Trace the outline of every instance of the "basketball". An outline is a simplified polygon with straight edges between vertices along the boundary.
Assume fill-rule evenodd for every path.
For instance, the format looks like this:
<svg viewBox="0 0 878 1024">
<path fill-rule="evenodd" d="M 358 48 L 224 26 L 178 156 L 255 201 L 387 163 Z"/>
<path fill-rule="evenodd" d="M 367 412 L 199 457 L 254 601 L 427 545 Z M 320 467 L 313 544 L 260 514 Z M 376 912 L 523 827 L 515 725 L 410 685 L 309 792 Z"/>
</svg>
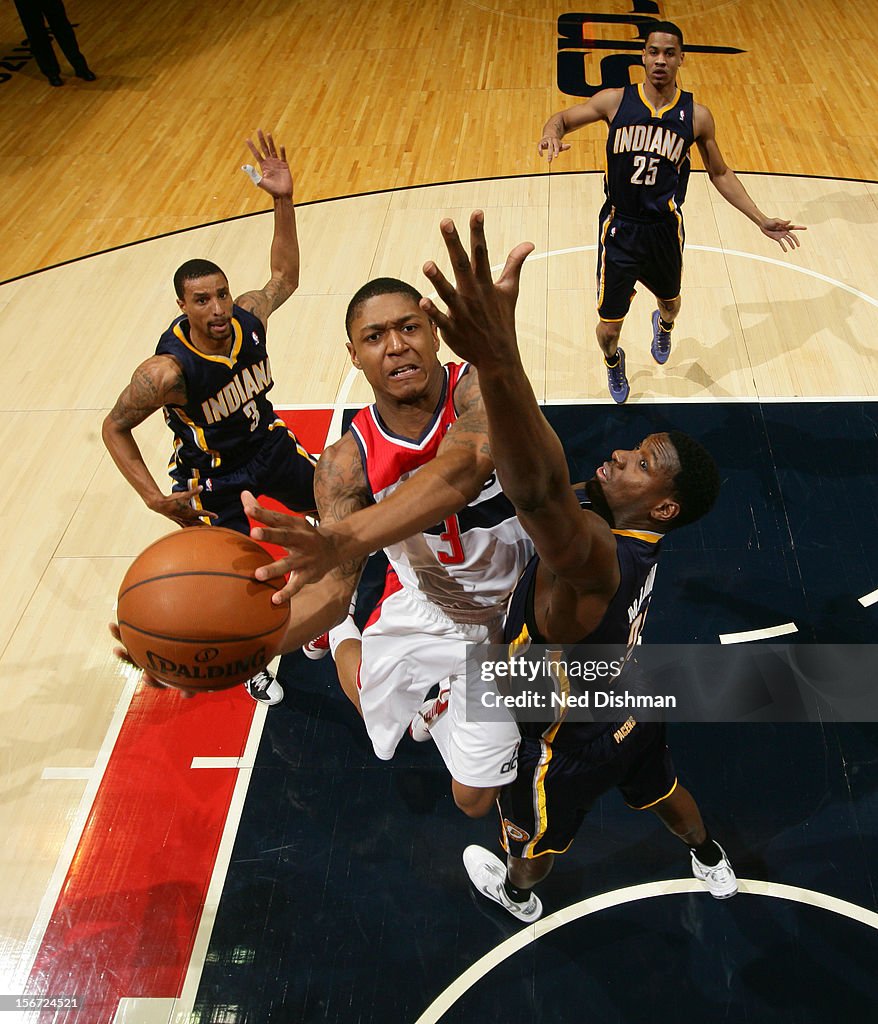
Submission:
<svg viewBox="0 0 878 1024">
<path fill-rule="evenodd" d="M 282 642 L 289 618 L 289 604 L 274 605 L 270 597 L 285 584 L 283 578 L 260 582 L 252 577 L 255 569 L 274 560 L 256 541 L 234 531 L 218 527 L 196 527 L 178 530 L 155 541 L 136 558 L 125 575 L 118 594 L 117 619 L 123 643 L 135 663 L 160 681 L 203 690 L 221 690 L 248 680 L 268 664 Z"/>
</svg>

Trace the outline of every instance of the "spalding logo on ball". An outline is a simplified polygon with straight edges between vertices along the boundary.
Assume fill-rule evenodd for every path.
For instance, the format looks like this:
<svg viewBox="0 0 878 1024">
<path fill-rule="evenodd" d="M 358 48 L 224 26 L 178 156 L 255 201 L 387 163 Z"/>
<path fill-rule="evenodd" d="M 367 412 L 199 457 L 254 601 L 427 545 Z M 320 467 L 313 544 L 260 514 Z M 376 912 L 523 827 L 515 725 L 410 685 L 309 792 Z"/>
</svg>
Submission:
<svg viewBox="0 0 878 1024">
<path fill-rule="evenodd" d="M 221 527 L 194 527 L 174 531 L 151 544 L 135 559 L 122 581 L 118 596 L 117 615 L 121 638 L 133 661 L 160 681 L 194 689 L 217 690 L 234 686 L 252 677 L 272 661 L 285 635 L 289 618 L 289 604 L 273 605 L 270 596 L 283 586 L 283 579 L 260 581 L 253 578 L 255 569 L 274 560 L 260 545 L 248 537 Z"/>
</svg>

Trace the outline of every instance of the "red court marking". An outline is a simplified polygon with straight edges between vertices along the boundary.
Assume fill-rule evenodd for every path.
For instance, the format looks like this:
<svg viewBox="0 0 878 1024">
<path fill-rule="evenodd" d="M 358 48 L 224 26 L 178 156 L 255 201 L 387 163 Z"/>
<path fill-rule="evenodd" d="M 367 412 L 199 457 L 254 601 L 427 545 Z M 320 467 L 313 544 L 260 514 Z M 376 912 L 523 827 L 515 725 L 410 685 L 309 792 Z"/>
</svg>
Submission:
<svg viewBox="0 0 878 1024">
<path fill-rule="evenodd" d="M 332 417 L 332 409 L 320 410 L 276 410 L 277 413 L 293 431 L 304 448 L 311 454 L 322 452 Z M 260 502 L 267 508 L 282 511 L 288 511 L 282 504 L 267 497 L 263 497 Z M 264 547 L 277 559 L 286 554 L 281 547 L 262 541 Z"/>
<path fill-rule="evenodd" d="M 80 1011 L 51 1017 L 72 1024 L 111 1024 L 121 997 L 175 998 L 180 995 L 237 777 L 236 769 L 190 769 L 192 757 L 242 756 L 256 705 L 241 687 L 186 700 L 177 693 L 140 686 L 134 695 L 33 966 L 26 992 L 35 995 L 78 995 L 84 1005 Z M 304 410 L 284 414 L 309 452 L 322 451 L 332 410 Z"/>
</svg>

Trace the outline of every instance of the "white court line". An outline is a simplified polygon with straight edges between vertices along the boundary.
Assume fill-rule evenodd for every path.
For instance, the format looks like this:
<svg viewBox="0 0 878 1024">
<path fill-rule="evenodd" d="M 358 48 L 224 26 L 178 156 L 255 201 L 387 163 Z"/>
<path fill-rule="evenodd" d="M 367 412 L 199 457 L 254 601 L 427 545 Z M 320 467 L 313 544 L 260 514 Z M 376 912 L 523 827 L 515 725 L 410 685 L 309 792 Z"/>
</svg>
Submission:
<svg viewBox="0 0 878 1024">
<path fill-rule="evenodd" d="M 91 778 L 94 768 L 54 767 L 45 767 L 41 773 L 41 780 L 64 780 L 68 779 L 77 780 L 87 780 Z"/>
<path fill-rule="evenodd" d="M 794 622 L 780 624 L 780 625 L 747 631 L 719 635 L 720 644 L 731 644 L 751 642 L 789 634 L 796 633 L 797 628 Z"/>
<path fill-rule="evenodd" d="M 109 760 L 126 716 L 140 677 L 140 671 L 123 666 L 119 669 L 125 683 L 93 767 L 89 773 L 87 783 L 69 827 L 66 838 L 57 858 L 54 870 L 45 890 L 13 977 L 7 984 L 8 991 L 23 992 L 44 937 L 50 919 L 81 838 Z"/>
<path fill-rule="evenodd" d="M 523 929 L 491 950 L 465 971 L 432 1002 L 414 1024 L 438 1024 L 444 1014 L 472 987 L 498 965 L 539 938 L 567 924 L 602 910 L 653 897 L 694 892 L 709 898 L 702 883 L 690 878 L 686 879 L 652 882 L 601 894 L 565 908 Z M 827 910 L 856 921 L 878 930 L 878 913 L 821 892 L 765 881 L 739 879 L 739 894 L 779 898 Z"/>
<path fill-rule="evenodd" d="M 837 279 L 791 262 L 740 250 L 686 243 L 686 250 L 733 256 L 764 263 L 790 270 L 816 279 L 845 291 L 878 308 L 878 299 Z M 352 365 L 339 390 L 327 439 L 327 447 L 341 436 L 341 424 L 345 403 L 359 372 Z M 761 399 L 757 397 L 741 399 L 726 398 L 720 399 L 709 397 L 698 399 L 663 399 L 638 397 L 638 404 L 658 404 L 662 402 L 687 403 L 704 402 L 719 403 L 727 401 L 777 402 L 788 401 L 819 401 L 825 399 L 811 398 L 783 398 Z M 554 257 L 598 250 L 596 244 L 590 244 L 532 253 L 528 258 L 528 262 L 534 262 Z M 605 399 L 586 399 L 566 402 L 558 400 L 542 404 L 607 404 Z M 857 398 L 828 396 L 825 401 L 875 401 L 875 395 Z M 502 270 L 505 263 L 501 262 L 491 267 L 492 274 Z M 429 295 L 435 300 L 435 292 Z"/>
<path fill-rule="evenodd" d="M 859 603 L 864 607 L 868 607 L 878 602 L 878 589 L 872 592 L 863 596 L 858 599 Z"/>
<path fill-rule="evenodd" d="M 241 817 L 268 711 L 267 705 L 258 702 L 244 752 L 238 762 L 239 768 L 215 862 L 184 980 L 174 1014 L 168 1024 L 190 1024 L 203 968 L 206 961 L 210 939 L 237 835 Z M 277 659 L 272 665 L 272 672 L 276 671 Z"/>
<path fill-rule="evenodd" d="M 784 260 L 739 250 L 693 244 L 687 242 L 685 247 L 687 251 L 698 251 L 718 254 L 726 256 L 735 256 L 780 267 L 811 277 L 839 288 L 878 308 L 878 299 L 854 287 L 829 276 Z M 560 256 L 582 252 L 597 251 L 597 244 L 532 253 L 528 258 L 529 263 L 555 256 Z M 501 270 L 504 264 L 500 263 L 491 268 L 494 272 Z"/>
<path fill-rule="evenodd" d="M 660 405 L 709 404 L 713 405 L 734 404 L 757 404 L 761 405 L 818 403 L 822 404 L 865 403 L 878 401 L 878 394 L 853 396 L 772 396 L 768 397 L 750 396 L 696 396 L 682 397 L 638 395 L 636 405 Z M 540 406 L 562 406 L 609 405 L 609 399 L 605 397 L 597 398 L 563 398 L 540 400 Z"/>
<path fill-rule="evenodd" d="M 227 769 L 240 767 L 240 760 L 238 757 L 204 756 L 200 757 L 194 756 L 190 764 L 190 769 L 214 769 L 218 768 Z"/>
</svg>

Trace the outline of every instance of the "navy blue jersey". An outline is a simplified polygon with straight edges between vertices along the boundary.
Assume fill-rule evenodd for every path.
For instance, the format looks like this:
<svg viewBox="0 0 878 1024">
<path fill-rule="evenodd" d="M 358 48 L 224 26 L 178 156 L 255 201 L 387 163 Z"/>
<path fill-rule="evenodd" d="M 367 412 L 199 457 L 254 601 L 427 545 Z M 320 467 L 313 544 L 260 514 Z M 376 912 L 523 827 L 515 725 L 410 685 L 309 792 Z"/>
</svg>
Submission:
<svg viewBox="0 0 878 1024">
<path fill-rule="evenodd" d="M 619 585 L 598 625 L 585 637 L 564 641 L 564 648 L 574 657 L 580 656 L 576 650 L 581 645 L 624 645 L 630 650 L 637 642 L 644 624 L 652 593 L 660 548 L 661 534 L 657 533 L 614 529 L 620 573 Z M 504 642 L 508 645 L 510 657 L 522 654 L 531 643 L 546 643 L 537 627 L 534 609 L 534 595 L 536 574 L 539 558 L 538 554 L 528 563 L 510 599 L 504 631 Z M 613 723 L 566 722 L 563 731 L 563 742 L 570 747 L 585 742 L 610 729 L 619 728 Z M 561 737 L 556 737 L 560 719 L 552 723 L 519 723 L 523 735 L 549 739 L 556 745 Z M 583 492 L 577 491 L 581 506 L 588 507 L 589 503 Z"/>
<path fill-rule="evenodd" d="M 690 168 L 688 152 L 694 140 L 694 106 L 692 94 L 678 90 L 670 104 L 656 110 L 645 97 L 642 85 L 629 85 L 624 88 L 620 106 L 609 127 L 605 181 L 606 200 L 620 216 L 636 220 L 654 221 L 678 214 L 685 197 Z"/>
<path fill-rule="evenodd" d="M 245 464 L 261 449 L 272 427 L 280 422 L 267 395 L 273 384 L 266 346 L 265 328 L 257 316 L 235 305 L 231 324 L 233 335 L 228 356 L 202 353 L 191 344 L 188 318 L 178 317 L 161 336 L 155 353 L 172 355 L 181 366 L 186 384 L 187 401 L 185 406 L 165 406 L 164 411 L 166 422 L 175 435 L 174 458 L 177 468 L 192 479 L 205 475 L 219 476 Z"/>
</svg>

